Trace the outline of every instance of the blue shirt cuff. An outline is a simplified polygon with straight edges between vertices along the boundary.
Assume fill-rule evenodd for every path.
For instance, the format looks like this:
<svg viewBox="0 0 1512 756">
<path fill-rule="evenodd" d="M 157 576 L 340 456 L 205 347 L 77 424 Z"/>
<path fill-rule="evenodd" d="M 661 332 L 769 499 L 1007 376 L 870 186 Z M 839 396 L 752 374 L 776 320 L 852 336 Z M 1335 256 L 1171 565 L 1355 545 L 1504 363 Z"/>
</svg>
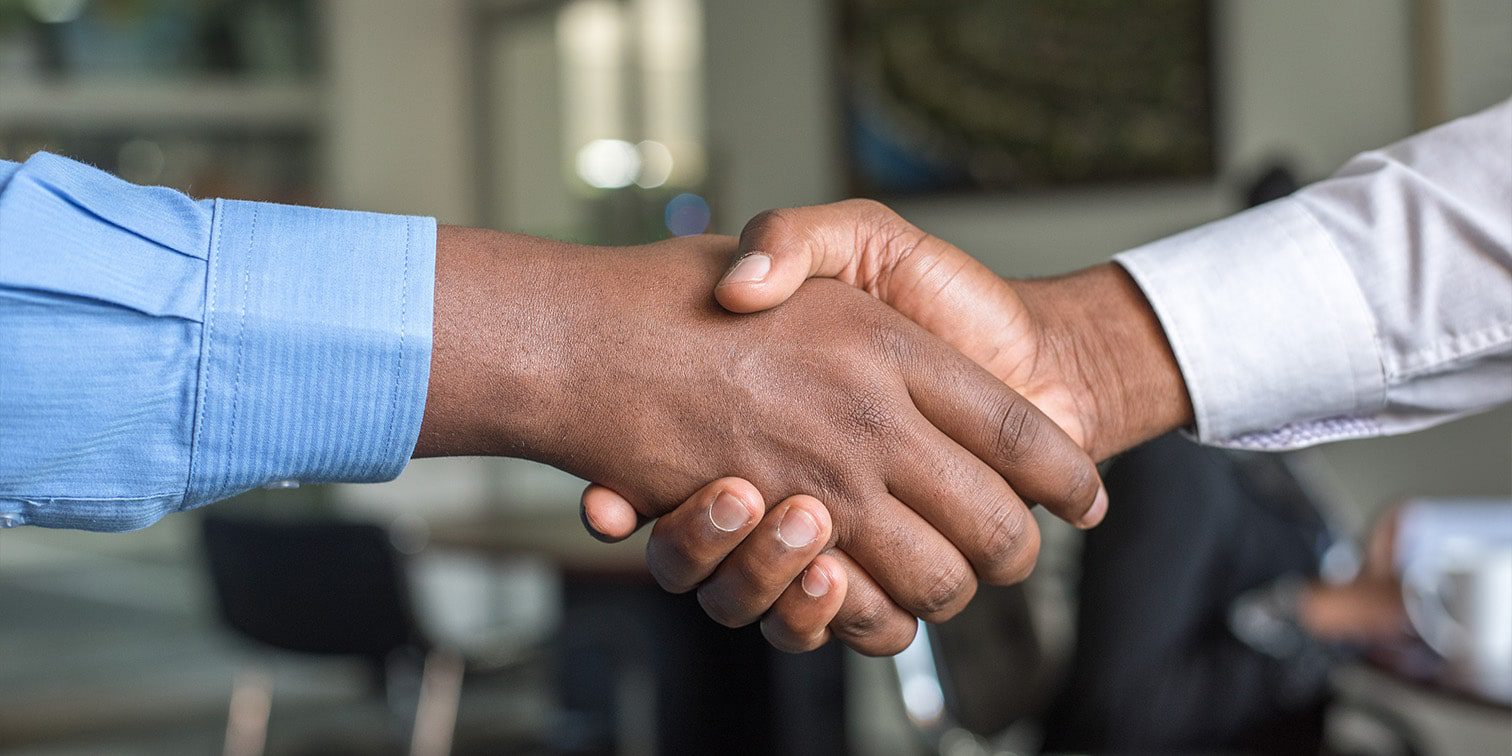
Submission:
<svg viewBox="0 0 1512 756">
<path fill-rule="evenodd" d="M 372 482 L 393 479 L 404 469 L 416 443 L 425 402 L 431 349 L 436 226 L 433 219 L 222 200 L 214 204 L 189 480 L 184 505 L 187 509 L 274 482 Z"/>
</svg>

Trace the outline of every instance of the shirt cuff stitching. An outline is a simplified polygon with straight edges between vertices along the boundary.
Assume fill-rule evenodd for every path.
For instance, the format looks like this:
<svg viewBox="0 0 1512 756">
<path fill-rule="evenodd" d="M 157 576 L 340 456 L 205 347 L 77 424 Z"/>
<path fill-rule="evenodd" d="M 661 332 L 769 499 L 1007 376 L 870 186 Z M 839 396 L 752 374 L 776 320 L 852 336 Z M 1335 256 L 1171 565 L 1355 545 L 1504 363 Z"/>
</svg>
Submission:
<svg viewBox="0 0 1512 756">
<path fill-rule="evenodd" d="M 243 275 L 242 288 L 238 310 L 238 324 L 234 351 L 236 368 L 233 382 L 229 426 L 226 444 L 227 455 L 233 454 L 238 438 L 236 431 L 239 414 L 239 403 L 244 362 L 244 341 L 247 303 L 250 286 L 251 265 L 244 265 L 242 271 Z M 255 253 L 258 216 L 258 206 L 253 204 L 248 236 L 247 253 L 249 260 Z"/>
<path fill-rule="evenodd" d="M 189 502 L 198 470 L 203 433 L 206 398 L 211 383 L 209 351 L 212 342 L 215 319 L 214 313 L 218 295 L 220 277 L 215 270 L 220 262 L 220 247 L 223 234 L 221 224 L 224 207 L 221 200 L 216 199 L 212 207 L 210 248 L 206 259 L 207 296 L 202 317 L 202 326 L 196 394 L 195 417 L 191 433 L 189 469 L 185 485 L 184 504 Z"/>
<path fill-rule="evenodd" d="M 170 491 L 159 493 L 142 495 L 109 497 L 103 496 L 62 496 L 19 494 L 10 494 L 0 495 L 0 501 L 13 502 L 20 502 L 36 506 L 47 504 L 77 502 L 128 502 L 147 501 L 185 495 L 185 491 Z"/>
<path fill-rule="evenodd" d="M 1449 338 L 1443 344 L 1433 344 L 1415 352 L 1402 356 L 1400 360 L 1403 365 L 1423 361 L 1421 365 L 1400 369 L 1397 376 L 1400 382 L 1435 373 L 1454 363 L 1504 348 L 1512 341 L 1512 323 L 1499 323 L 1478 330 Z"/>
<path fill-rule="evenodd" d="M 407 302 L 410 273 L 410 261 L 412 250 L 413 221 L 408 219 L 405 223 L 404 261 L 402 266 L 401 303 L 399 325 L 398 352 L 391 394 L 390 415 L 385 445 L 384 458 L 389 460 L 394 452 L 395 432 L 399 410 L 400 387 L 404 374 L 404 366 L 407 320 Z"/>
</svg>

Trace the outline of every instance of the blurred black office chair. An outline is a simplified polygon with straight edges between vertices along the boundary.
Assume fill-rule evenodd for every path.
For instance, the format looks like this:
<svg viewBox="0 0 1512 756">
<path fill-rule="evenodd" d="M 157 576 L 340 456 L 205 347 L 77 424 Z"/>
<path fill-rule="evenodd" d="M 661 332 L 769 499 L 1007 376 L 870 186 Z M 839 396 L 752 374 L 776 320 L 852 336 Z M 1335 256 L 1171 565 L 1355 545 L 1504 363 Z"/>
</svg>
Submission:
<svg viewBox="0 0 1512 756">
<path fill-rule="evenodd" d="M 368 661 L 402 732 L 407 731 L 411 755 L 448 753 L 455 723 L 464 666 L 458 654 L 431 645 L 420 628 L 413 610 L 402 562 L 385 529 L 372 524 L 331 521 L 274 521 L 209 514 L 203 518 L 204 547 L 221 616 L 230 627 L 246 637 L 275 648 L 314 654 L 358 657 Z M 227 753 L 260 753 L 270 712 L 267 676 L 246 672 L 239 676 L 228 723 Z M 410 699 L 415 700 L 413 718 L 404 713 Z"/>
</svg>

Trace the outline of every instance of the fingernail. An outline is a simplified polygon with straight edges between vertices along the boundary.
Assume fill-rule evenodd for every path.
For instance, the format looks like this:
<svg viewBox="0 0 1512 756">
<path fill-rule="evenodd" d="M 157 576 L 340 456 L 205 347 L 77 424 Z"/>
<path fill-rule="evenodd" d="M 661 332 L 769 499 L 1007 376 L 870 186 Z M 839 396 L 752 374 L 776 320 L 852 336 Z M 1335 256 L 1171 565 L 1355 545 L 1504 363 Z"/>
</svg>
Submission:
<svg viewBox="0 0 1512 756">
<path fill-rule="evenodd" d="M 751 283 L 758 282 L 764 279 L 770 271 L 771 265 L 771 257 L 764 253 L 754 252 L 741 257 L 725 275 L 719 285 Z"/>
<path fill-rule="evenodd" d="M 821 570 L 811 567 L 805 570 L 801 580 L 802 589 L 811 597 L 818 598 L 826 595 L 831 586 L 828 576 Z"/>
<path fill-rule="evenodd" d="M 1100 487 L 1093 504 L 1077 524 L 1078 528 L 1086 529 L 1098 525 L 1105 517 L 1108 507 L 1108 495 L 1105 489 Z"/>
<path fill-rule="evenodd" d="M 811 544 L 817 536 L 819 531 L 819 525 L 810 514 L 798 507 L 790 507 L 784 515 L 777 528 L 779 539 L 790 548 L 800 548 Z"/>
<path fill-rule="evenodd" d="M 750 518 L 749 511 L 742 502 L 731 494 L 722 492 L 716 498 L 709 510 L 709 514 L 711 521 L 716 528 L 725 532 L 733 532 L 746 525 Z"/>
</svg>

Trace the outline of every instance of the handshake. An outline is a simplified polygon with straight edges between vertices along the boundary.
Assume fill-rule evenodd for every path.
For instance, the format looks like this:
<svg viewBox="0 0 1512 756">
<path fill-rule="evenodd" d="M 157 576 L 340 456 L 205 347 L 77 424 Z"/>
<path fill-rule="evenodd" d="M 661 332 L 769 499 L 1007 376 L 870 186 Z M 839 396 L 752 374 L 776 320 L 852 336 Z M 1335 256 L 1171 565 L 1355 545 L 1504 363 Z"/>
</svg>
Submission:
<svg viewBox="0 0 1512 756">
<path fill-rule="evenodd" d="M 1012 282 L 873 201 L 848 201 L 826 206 L 770 211 L 751 220 L 740 237 L 687 237 L 639 247 L 599 249 L 473 229 L 443 227 L 438 235 L 434 338 L 429 394 L 415 456 L 486 454 L 532 458 L 597 482 L 583 494 L 583 522 L 603 540 L 618 540 L 656 518 L 646 559 L 659 584 L 676 592 L 695 590 L 708 615 L 731 627 L 759 621 L 769 642 L 789 652 L 813 649 L 833 636 L 865 654 L 896 654 L 914 638 L 916 619 L 944 621 L 968 604 L 979 582 L 1004 585 L 1025 579 L 1038 556 L 1039 533 L 1028 508 L 1037 504 L 1079 528 L 1097 525 L 1109 506 L 1093 461 L 1191 421 L 1191 406 L 1165 335 L 1138 287 L 1120 268 L 1109 263 L 1056 279 Z"/>
</svg>

